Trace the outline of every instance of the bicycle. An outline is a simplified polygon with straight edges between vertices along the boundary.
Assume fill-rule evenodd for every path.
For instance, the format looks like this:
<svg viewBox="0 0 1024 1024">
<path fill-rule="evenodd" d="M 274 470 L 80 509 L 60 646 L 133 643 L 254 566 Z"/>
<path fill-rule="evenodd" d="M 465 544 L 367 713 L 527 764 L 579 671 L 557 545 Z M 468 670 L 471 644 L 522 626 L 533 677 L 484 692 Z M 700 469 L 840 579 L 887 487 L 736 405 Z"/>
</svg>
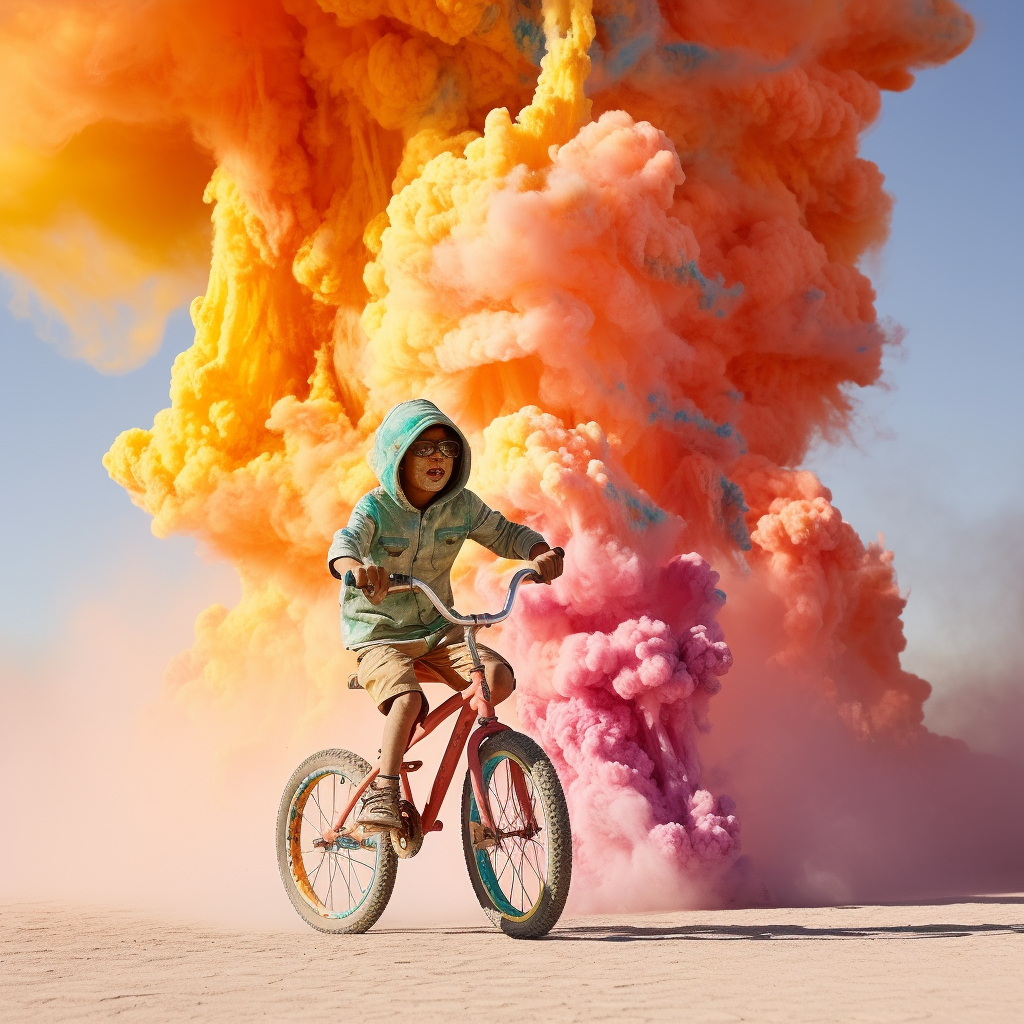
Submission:
<svg viewBox="0 0 1024 1024">
<path fill-rule="evenodd" d="M 476 897 L 490 921 L 513 938 L 537 938 L 549 933 L 563 911 L 571 880 L 572 840 L 565 797 L 551 761 L 536 742 L 497 721 L 475 639 L 476 632 L 508 618 L 521 583 L 541 578 L 527 567 L 514 574 L 501 612 L 464 616 L 446 607 L 427 584 L 407 574 L 391 574 L 389 593 L 419 589 L 451 624 L 461 625 L 473 663 L 470 684 L 437 707 L 413 730 L 406 753 L 452 715 L 458 714 L 422 814 L 415 805 L 408 775 L 422 769 L 423 761 L 403 759 L 400 771 L 402 830 L 367 832 L 353 821 L 362 794 L 379 773 L 357 754 L 339 748 L 311 754 L 292 774 L 282 796 L 277 819 L 277 861 L 289 899 L 305 923 L 327 933 L 362 933 L 377 923 L 392 894 L 399 860 L 417 855 L 427 834 L 443 829 L 437 816 L 466 746 L 468 765 L 463 788 L 461 818 L 464 857 Z M 420 682 L 442 681 L 424 665 L 416 664 Z M 349 681 L 350 688 L 360 688 L 355 675 Z M 351 571 L 344 582 L 354 585 Z"/>
</svg>

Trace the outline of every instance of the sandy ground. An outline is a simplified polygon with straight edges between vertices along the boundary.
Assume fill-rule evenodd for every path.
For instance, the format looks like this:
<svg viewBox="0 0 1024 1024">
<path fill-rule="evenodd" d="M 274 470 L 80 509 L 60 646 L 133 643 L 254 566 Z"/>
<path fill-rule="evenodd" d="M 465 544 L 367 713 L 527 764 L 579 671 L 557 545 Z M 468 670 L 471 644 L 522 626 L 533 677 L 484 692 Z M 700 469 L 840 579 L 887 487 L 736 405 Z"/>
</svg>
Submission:
<svg viewBox="0 0 1024 1024">
<path fill-rule="evenodd" d="M 514 942 L 487 926 L 377 930 L 359 937 L 325 937 L 311 931 L 279 932 L 228 930 L 114 910 L 20 903 L 0 905 L 0 1019 L 21 1024 L 38 1021 L 306 1021 L 350 1017 L 381 1019 L 396 1013 L 421 1022 L 474 1019 L 491 1022 L 521 1021 L 854 1022 L 953 1021 L 992 1024 L 1024 1021 L 1024 896 L 989 896 L 954 902 L 892 906 L 695 912 L 565 920 L 545 941 Z"/>
</svg>

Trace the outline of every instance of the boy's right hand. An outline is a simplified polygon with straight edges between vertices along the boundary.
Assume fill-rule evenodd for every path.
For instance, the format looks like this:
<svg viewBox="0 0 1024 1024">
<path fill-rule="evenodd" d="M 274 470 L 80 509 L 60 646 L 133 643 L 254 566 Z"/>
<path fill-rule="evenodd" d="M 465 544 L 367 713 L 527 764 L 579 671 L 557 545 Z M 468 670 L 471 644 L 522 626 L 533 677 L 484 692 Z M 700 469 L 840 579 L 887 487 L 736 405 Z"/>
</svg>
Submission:
<svg viewBox="0 0 1024 1024">
<path fill-rule="evenodd" d="M 389 587 L 389 574 L 385 568 L 375 565 L 369 566 L 360 566 L 352 570 L 355 577 L 355 584 L 358 589 L 362 590 L 373 605 L 379 605 L 387 595 Z"/>
<path fill-rule="evenodd" d="M 369 598 L 371 604 L 380 604 L 386 596 L 389 583 L 387 569 L 382 565 L 360 565 L 356 568 L 351 569 L 355 579 L 355 586 Z"/>
</svg>

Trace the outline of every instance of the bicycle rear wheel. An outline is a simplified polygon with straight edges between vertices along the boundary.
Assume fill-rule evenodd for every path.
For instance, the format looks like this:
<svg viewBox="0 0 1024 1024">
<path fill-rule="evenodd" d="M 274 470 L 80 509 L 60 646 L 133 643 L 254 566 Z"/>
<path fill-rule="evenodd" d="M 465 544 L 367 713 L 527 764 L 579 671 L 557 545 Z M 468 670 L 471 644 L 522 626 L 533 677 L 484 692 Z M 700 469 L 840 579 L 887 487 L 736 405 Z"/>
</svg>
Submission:
<svg viewBox="0 0 1024 1024">
<path fill-rule="evenodd" d="M 464 786 L 462 809 L 463 845 L 469 875 L 479 903 L 492 922 L 513 938 L 538 938 L 548 933 L 562 914 L 570 886 L 572 852 L 571 831 L 564 794 L 550 759 L 532 739 L 509 729 L 487 737 L 479 747 L 483 781 L 495 834 L 485 833 L 468 770 Z"/>
<path fill-rule="evenodd" d="M 333 933 L 357 933 L 367 931 L 381 916 L 393 891 L 397 869 L 397 860 L 388 833 L 375 833 L 360 839 L 341 836 L 328 846 L 314 844 L 333 823 L 371 768 L 365 760 L 350 751 L 332 748 L 310 756 L 294 771 L 282 795 L 277 818 L 277 855 L 282 881 L 293 906 L 305 922 L 318 931 Z M 355 808 L 345 823 L 350 825 L 356 814 Z"/>
</svg>

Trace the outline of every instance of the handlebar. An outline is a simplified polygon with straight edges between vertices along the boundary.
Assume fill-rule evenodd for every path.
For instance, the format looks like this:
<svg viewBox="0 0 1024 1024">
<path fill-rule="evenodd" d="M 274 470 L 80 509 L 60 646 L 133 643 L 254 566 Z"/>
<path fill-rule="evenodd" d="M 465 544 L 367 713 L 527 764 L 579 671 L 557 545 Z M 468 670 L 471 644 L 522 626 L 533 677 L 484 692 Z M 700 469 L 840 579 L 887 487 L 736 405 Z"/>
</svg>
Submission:
<svg viewBox="0 0 1024 1024">
<path fill-rule="evenodd" d="M 390 585 L 388 593 L 401 593 L 418 589 L 427 597 L 442 616 L 455 625 L 470 626 L 489 626 L 505 620 L 511 612 L 519 586 L 525 581 L 542 582 L 541 578 L 533 569 L 525 568 L 517 571 L 510 581 L 505 604 L 499 613 L 487 613 L 464 616 L 446 606 L 428 585 L 415 577 L 404 574 L 389 574 Z M 355 588 L 355 575 L 350 569 L 344 576 L 344 584 Z M 560 546 L 551 549 L 564 558 L 565 552 Z"/>
</svg>

